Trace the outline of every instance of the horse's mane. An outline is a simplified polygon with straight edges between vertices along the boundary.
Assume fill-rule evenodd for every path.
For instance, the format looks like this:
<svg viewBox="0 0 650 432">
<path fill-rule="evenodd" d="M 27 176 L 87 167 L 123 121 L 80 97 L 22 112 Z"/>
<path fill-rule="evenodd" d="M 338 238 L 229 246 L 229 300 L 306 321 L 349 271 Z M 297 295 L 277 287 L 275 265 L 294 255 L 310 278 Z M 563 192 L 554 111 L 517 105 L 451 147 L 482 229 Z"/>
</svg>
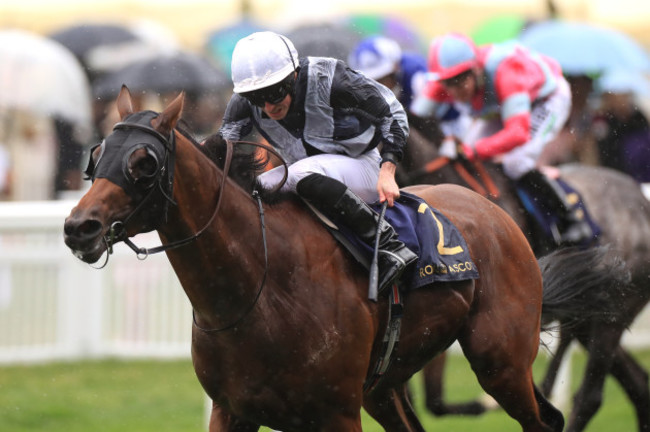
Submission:
<svg viewBox="0 0 650 432">
<path fill-rule="evenodd" d="M 233 155 L 228 175 L 231 178 L 241 187 L 250 193 L 255 189 L 265 202 L 272 203 L 282 201 L 290 197 L 290 194 L 278 192 L 273 192 L 263 187 L 257 180 L 257 176 L 262 173 L 269 161 L 269 157 L 262 155 L 255 151 L 256 147 L 249 145 L 242 144 L 234 146 Z M 179 124 L 176 129 L 196 147 L 220 168 L 223 169 L 226 155 L 226 142 L 220 134 L 216 133 L 207 137 L 201 144 L 196 140 L 189 130 L 186 124 Z"/>
</svg>

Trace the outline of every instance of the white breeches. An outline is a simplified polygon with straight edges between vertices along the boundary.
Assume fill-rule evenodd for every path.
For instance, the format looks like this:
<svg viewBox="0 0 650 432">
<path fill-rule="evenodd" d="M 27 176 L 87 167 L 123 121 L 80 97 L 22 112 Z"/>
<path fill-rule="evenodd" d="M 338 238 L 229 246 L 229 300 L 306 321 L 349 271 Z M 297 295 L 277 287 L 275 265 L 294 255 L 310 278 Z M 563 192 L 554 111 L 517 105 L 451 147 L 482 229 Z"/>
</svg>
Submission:
<svg viewBox="0 0 650 432">
<path fill-rule="evenodd" d="M 287 181 L 280 190 L 285 191 L 296 192 L 297 183 L 303 178 L 314 173 L 321 174 L 339 180 L 366 202 L 371 203 L 378 200 L 377 184 L 380 167 L 381 157 L 376 148 L 355 158 L 346 155 L 330 154 L 322 154 L 308 157 L 300 160 L 289 166 Z M 271 188 L 280 182 L 284 174 L 284 166 L 279 166 L 260 175 L 259 179 L 263 186 Z"/>
</svg>

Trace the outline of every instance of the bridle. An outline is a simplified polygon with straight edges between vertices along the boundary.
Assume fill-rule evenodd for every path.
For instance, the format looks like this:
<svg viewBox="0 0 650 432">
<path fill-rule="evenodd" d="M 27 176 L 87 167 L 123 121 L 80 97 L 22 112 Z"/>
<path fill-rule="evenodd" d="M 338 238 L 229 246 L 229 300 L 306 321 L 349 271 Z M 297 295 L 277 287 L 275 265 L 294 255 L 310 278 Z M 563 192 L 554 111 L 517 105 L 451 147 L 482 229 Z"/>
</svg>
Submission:
<svg viewBox="0 0 650 432">
<path fill-rule="evenodd" d="M 157 173 L 155 187 L 151 187 L 146 196 L 139 202 L 134 210 L 122 221 L 114 221 L 104 239 L 110 255 L 114 244 L 122 241 L 135 252 L 139 259 L 145 259 L 150 255 L 181 247 L 195 240 L 202 235 L 212 223 L 218 213 L 227 181 L 233 154 L 233 143 L 226 140 L 226 153 L 222 175 L 222 179 L 215 207 L 210 217 L 203 227 L 187 238 L 151 248 L 138 247 L 130 239 L 126 231 L 127 222 L 142 210 L 153 197 L 156 190 L 160 191 L 165 201 L 164 208 L 161 213 L 160 221 L 166 220 L 169 204 L 177 205 L 172 197 L 173 193 L 173 184 L 176 141 L 175 130 L 171 131 L 169 137 L 164 136 L 150 125 L 151 116 L 144 116 L 136 122 L 128 121 L 128 118 L 114 126 L 113 131 L 120 130 L 137 130 L 153 136 L 164 148 L 164 161 Z M 278 152 L 267 144 L 244 141 L 239 141 L 236 143 L 256 146 L 262 148 L 271 153 L 279 159 L 285 168 L 283 179 L 275 188 L 276 191 L 285 183 L 288 173 L 286 162 Z M 85 172 L 92 177 L 94 168 L 89 167 Z M 252 196 L 260 201 L 259 194 L 254 191 Z M 260 209 L 262 202 L 258 202 Z"/>
<path fill-rule="evenodd" d="M 221 184 L 217 198 L 217 202 L 210 218 L 202 228 L 189 237 L 169 243 L 151 248 L 145 248 L 136 246 L 127 235 L 125 227 L 128 220 L 142 209 L 148 197 L 142 200 L 125 220 L 113 222 L 109 230 L 110 245 L 121 240 L 135 252 L 139 259 L 144 259 L 149 255 L 158 253 L 177 248 L 185 245 L 195 240 L 211 225 L 219 210 L 225 188 L 226 180 L 232 159 L 233 147 L 231 142 L 227 142 L 226 155 Z M 164 146 L 166 151 L 166 155 L 165 159 L 169 161 L 173 164 L 175 153 L 175 134 L 173 130 L 170 134 L 170 138 L 167 139 L 149 125 L 144 125 L 136 123 L 121 122 L 115 125 L 114 129 L 123 129 L 134 128 L 151 134 L 158 138 Z M 164 168 L 159 171 L 163 174 L 166 170 L 170 191 L 172 193 L 173 183 L 173 173 L 172 169 L 164 170 Z M 170 192 L 169 196 L 163 192 L 167 200 L 175 205 Z M 159 186 L 163 183 L 163 175 L 160 175 L 158 179 Z M 162 217 L 166 219 L 167 207 Z M 158 188 L 163 191 L 162 187 Z"/>
<path fill-rule="evenodd" d="M 113 246 L 117 242 L 122 241 L 134 251 L 139 259 L 143 260 L 150 255 L 177 248 L 186 245 L 200 237 L 212 223 L 218 213 L 222 200 L 233 155 L 233 143 L 226 140 L 226 152 L 221 182 L 215 207 L 209 219 L 204 226 L 189 237 L 169 243 L 151 248 L 144 248 L 136 246 L 130 239 L 125 228 L 127 222 L 144 208 L 145 204 L 152 199 L 154 191 L 159 190 L 164 198 L 165 205 L 160 220 L 166 220 L 169 204 L 176 205 L 172 197 L 176 141 L 176 131 L 172 130 L 167 138 L 150 126 L 151 117 L 145 116 L 137 122 L 123 121 L 116 124 L 113 130 L 137 130 L 152 136 L 164 147 L 164 162 L 156 174 L 155 185 L 151 187 L 145 197 L 138 203 L 133 211 L 122 221 L 114 221 L 104 237 L 107 247 L 107 262 Z M 257 294 L 249 306 L 235 321 L 223 327 L 210 329 L 203 328 L 198 325 L 193 308 L 192 313 L 193 323 L 196 328 L 207 333 L 215 333 L 231 329 L 240 323 L 249 313 L 257 303 L 264 287 L 268 271 L 268 254 L 263 205 L 258 191 L 253 191 L 252 196 L 257 201 L 260 217 L 265 264 L 262 279 Z M 246 141 L 239 141 L 236 143 L 251 145 L 262 148 L 277 157 L 284 167 L 284 175 L 280 183 L 274 187 L 274 191 L 280 189 L 286 181 L 288 174 L 288 167 L 281 155 L 272 147 L 265 144 Z M 95 167 L 92 163 L 92 150 L 91 161 L 85 173 L 94 179 L 94 171 Z"/>
</svg>

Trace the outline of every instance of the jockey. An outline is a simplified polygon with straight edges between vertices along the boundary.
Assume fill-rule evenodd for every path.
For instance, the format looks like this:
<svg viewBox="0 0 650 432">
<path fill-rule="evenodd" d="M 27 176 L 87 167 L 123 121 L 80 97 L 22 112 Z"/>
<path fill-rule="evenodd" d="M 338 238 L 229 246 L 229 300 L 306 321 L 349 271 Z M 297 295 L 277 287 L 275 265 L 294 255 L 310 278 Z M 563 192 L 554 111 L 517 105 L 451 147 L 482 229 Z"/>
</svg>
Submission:
<svg viewBox="0 0 650 432">
<path fill-rule="evenodd" d="M 373 79 L 393 90 L 404 107 L 409 108 L 414 94 L 419 93 L 426 83 L 427 68 L 426 59 L 422 56 L 415 53 L 403 52 L 398 43 L 392 39 L 382 36 L 370 36 L 360 41 L 348 57 L 348 64 L 351 68 L 361 72 L 369 78 Z"/>
<path fill-rule="evenodd" d="M 457 33 L 450 33 L 432 40 L 428 61 L 430 79 L 424 89 L 413 102 L 410 109 L 415 115 L 426 117 L 439 114 L 449 104 L 459 104 L 461 110 L 474 119 L 465 135 L 460 137 L 462 143 L 458 146 L 447 138 L 441 147 L 441 153 L 454 158 L 460 150 L 467 159 L 489 159 L 502 163 L 505 174 L 527 190 L 539 195 L 559 218 L 559 244 L 580 244 L 590 239 L 593 233 L 583 214 L 568 202 L 566 193 L 556 180 L 538 171 L 536 162 L 545 145 L 557 136 L 568 117 L 571 104 L 570 88 L 555 60 L 529 50 L 513 41 L 477 48 L 469 38 Z"/>
<path fill-rule="evenodd" d="M 393 91 L 409 114 L 409 125 L 420 130 L 427 128 L 428 124 L 421 119 L 410 115 L 409 109 L 416 94 L 420 93 L 426 84 L 427 78 L 427 62 L 425 57 L 417 53 L 409 52 L 404 52 L 395 40 L 382 36 L 369 36 L 358 43 L 348 57 L 348 65 L 352 68 L 375 80 L 389 88 Z M 440 119 L 443 130 L 449 125 L 455 125 L 454 121 L 459 117 L 459 113 L 453 105 L 448 105 L 447 110 Z"/>
<path fill-rule="evenodd" d="M 378 200 L 392 206 L 400 192 L 394 177 L 397 162 L 401 159 L 409 130 L 404 109 L 389 89 L 348 68 L 343 62 L 332 58 L 314 57 L 299 58 L 293 43 L 287 37 L 271 32 L 256 32 L 238 41 L 233 52 L 231 67 L 234 93 L 227 106 L 220 132 L 224 139 L 235 142 L 249 134 L 254 128 L 283 155 L 289 166 L 287 180 L 281 190 L 294 192 L 330 219 L 346 225 L 373 248 L 379 216 L 365 203 Z M 392 226 L 384 222 L 381 229 L 379 247 L 379 290 L 386 288 L 399 276 L 406 266 L 418 259 L 398 238 Z M 284 167 L 280 166 L 263 173 L 258 179 L 263 186 L 271 187 L 282 181 Z"/>
</svg>

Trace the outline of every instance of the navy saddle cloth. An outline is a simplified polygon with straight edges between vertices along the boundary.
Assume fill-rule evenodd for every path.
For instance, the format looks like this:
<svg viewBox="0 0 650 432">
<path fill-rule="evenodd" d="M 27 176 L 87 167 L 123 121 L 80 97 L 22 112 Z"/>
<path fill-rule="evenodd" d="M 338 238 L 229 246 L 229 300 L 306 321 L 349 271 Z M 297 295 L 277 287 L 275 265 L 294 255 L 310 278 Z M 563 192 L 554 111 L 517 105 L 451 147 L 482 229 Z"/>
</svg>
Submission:
<svg viewBox="0 0 650 432">
<path fill-rule="evenodd" d="M 401 277 L 402 286 L 406 289 L 415 289 L 437 281 L 457 281 L 480 278 L 478 272 L 470 257 L 467 245 L 461 233 L 444 215 L 437 210 L 428 206 L 421 198 L 401 191 L 400 196 L 393 207 L 388 207 L 385 216 L 385 220 L 390 223 L 398 234 L 400 240 L 410 249 L 419 256 L 418 261 L 407 269 Z M 371 247 L 359 239 L 346 227 L 340 225 L 339 230 L 363 258 L 367 265 L 372 259 L 373 251 Z M 379 213 L 382 204 L 376 203 L 370 206 Z"/>
</svg>

